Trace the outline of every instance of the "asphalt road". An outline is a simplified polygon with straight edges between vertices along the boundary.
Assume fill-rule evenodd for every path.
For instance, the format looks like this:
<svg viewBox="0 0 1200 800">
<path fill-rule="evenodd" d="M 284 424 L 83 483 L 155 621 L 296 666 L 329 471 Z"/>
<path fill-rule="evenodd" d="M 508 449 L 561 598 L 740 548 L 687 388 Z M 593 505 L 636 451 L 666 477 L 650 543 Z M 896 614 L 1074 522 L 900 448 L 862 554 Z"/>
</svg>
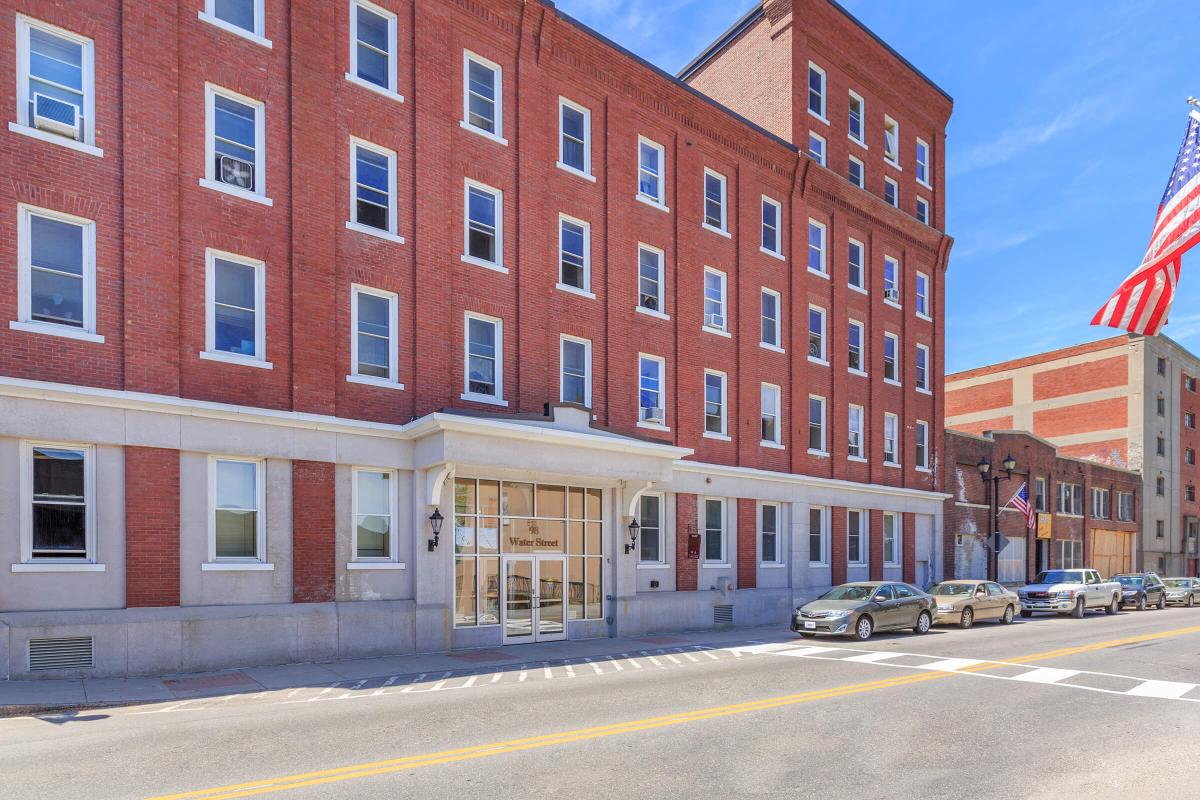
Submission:
<svg viewBox="0 0 1200 800">
<path fill-rule="evenodd" d="M 412 676 L 153 705 L 0 720 L 0 795 L 7 800 L 59 798 L 423 798 L 617 798 L 848 796 L 903 798 L 1144 798 L 1168 792 L 1190 797 L 1200 783 L 1200 608 L 1087 616 L 1086 620 L 1039 618 L 1004 627 L 985 622 L 968 631 L 939 628 L 927 635 L 881 635 L 865 644 L 843 640 L 796 640 L 787 631 L 757 632 L 741 646 L 673 647 L 668 640 L 623 658 L 469 674 Z"/>
</svg>

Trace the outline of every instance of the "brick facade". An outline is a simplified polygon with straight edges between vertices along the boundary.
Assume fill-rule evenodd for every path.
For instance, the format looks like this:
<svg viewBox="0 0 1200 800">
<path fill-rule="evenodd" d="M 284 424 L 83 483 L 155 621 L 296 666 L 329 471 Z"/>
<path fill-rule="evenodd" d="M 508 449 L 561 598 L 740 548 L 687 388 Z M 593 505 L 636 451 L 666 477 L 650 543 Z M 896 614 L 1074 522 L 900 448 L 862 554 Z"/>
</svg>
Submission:
<svg viewBox="0 0 1200 800">
<path fill-rule="evenodd" d="M 124 452 L 126 500 L 125 507 L 126 607 L 178 606 L 180 594 L 180 471 L 178 451 L 167 449 L 143 447 L 127 447 Z"/>
<path fill-rule="evenodd" d="M 695 591 L 698 587 L 698 566 L 699 560 L 688 556 L 688 542 L 691 535 L 698 533 L 697 521 L 698 497 L 693 494 L 677 493 L 676 498 L 676 591 Z"/>
<path fill-rule="evenodd" d="M 292 462 L 293 601 L 299 603 L 332 601 L 335 596 L 336 565 L 335 561 L 336 507 L 334 492 L 334 463 L 296 460 Z"/>
</svg>

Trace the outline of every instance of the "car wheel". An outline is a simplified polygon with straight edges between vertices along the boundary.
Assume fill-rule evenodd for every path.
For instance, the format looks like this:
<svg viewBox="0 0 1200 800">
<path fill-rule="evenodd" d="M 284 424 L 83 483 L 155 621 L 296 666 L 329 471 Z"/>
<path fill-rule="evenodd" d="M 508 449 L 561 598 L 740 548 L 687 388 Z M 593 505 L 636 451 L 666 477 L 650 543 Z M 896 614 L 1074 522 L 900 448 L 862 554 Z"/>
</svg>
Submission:
<svg viewBox="0 0 1200 800">
<path fill-rule="evenodd" d="M 1136 609 L 1139 611 L 1146 611 L 1147 605 L 1146 598 L 1143 596 L 1137 599 Z"/>
<path fill-rule="evenodd" d="M 860 617 L 854 628 L 854 634 L 855 638 L 861 641 L 865 641 L 869 639 L 873 632 L 873 620 L 868 616 L 865 615 Z"/>
<path fill-rule="evenodd" d="M 1033 611 L 1023 609 L 1019 612 L 1022 618 L 1031 618 L 1033 615 Z"/>
<path fill-rule="evenodd" d="M 917 622 L 913 630 L 918 634 L 924 634 L 928 633 L 932 625 L 932 617 L 928 611 L 923 611 L 919 614 Z"/>
<path fill-rule="evenodd" d="M 1157 607 L 1160 610 L 1164 610 L 1166 607 L 1166 597 L 1164 592 L 1160 597 Z"/>
<path fill-rule="evenodd" d="M 1075 606 L 1071 614 L 1072 617 L 1078 619 L 1083 618 L 1085 613 L 1085 602 L 1083 598 L 1079 598 L 1076 602 Z"/>
<path fill-rule="evenodd" d="M 1000 620 L 1000 624 L 1005 625 L 1011 624 L 1014 619 L 1014 608 L 1010 603 L 1006 608 L 1004 613 Z"/>
<path fill-rule="evenodd" d="M 962 612 L 959 627 L 962 629 L 968 629 L 972 627 L 974 620 L 974 615 L 973 610 L 969 607 L 965 607 Z"/>
<path fill-rule="evenodd" d="M 1114 615 L 1118 613 L 1121 607 L 1119 598 L 1114 595 L 1109 605 L 1105 609 L 1105 613 L 1108 615 Z"/>
</svg>

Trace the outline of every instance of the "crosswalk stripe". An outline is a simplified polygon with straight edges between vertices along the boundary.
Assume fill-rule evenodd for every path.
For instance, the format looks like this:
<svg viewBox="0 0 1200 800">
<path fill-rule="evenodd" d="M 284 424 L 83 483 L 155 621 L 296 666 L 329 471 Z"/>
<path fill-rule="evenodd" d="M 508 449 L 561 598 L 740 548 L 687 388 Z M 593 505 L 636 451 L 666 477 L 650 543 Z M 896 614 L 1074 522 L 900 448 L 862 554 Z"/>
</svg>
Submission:
<svg viewBox="0 0 1200 800">
<path fill-rule="evenodd" d="M 841 660 L 864 663 L 873 663 L 883 661 L 897 657 L 904 654 L 900 653 L 884 652 L 868 652 L 842 659 Z"/>
<path fill-rule="evenodd" d="M 1056 683 L 1066 678 L 1079 674 L 1080 671 L 1045 667 L 1036 667 L 1030 671 L 1013 677 L 1012 680 L 1035 683 L 1048 684 Z"/>
<path fill-rule="evenodd" d="M 977 665 L 986 662 L 976 659 L 954 658 L 947 658 L 929 663 L 918 665 L 918 669 L 927 669 L 936 671 L 953 672 L 969 667 Z"/>
<path fill-rule="evenodd" d="M 1178 699 L 1191 690 L 1197 687 L 1197 684 L 1155 680 L 1147 680 L 1138 686 L 1126 692 L 1128 695 L 1169 699 Z"/>
</svg>

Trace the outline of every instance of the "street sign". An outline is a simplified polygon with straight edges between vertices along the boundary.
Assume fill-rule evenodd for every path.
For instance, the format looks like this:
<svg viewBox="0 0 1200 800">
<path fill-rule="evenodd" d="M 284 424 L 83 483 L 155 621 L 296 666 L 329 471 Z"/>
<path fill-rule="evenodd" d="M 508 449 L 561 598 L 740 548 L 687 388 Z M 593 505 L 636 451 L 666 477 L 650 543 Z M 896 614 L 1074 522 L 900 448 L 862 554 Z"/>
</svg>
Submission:
<svg viewBox="0 0 1200 800">
<path fill-rule="evenodd" d="M 1001 533 L 997 531 L 994 535 L 994 541 L 995 551 L 998 553 L 1002 552 L 1011 541 Z"/>
</svg>

